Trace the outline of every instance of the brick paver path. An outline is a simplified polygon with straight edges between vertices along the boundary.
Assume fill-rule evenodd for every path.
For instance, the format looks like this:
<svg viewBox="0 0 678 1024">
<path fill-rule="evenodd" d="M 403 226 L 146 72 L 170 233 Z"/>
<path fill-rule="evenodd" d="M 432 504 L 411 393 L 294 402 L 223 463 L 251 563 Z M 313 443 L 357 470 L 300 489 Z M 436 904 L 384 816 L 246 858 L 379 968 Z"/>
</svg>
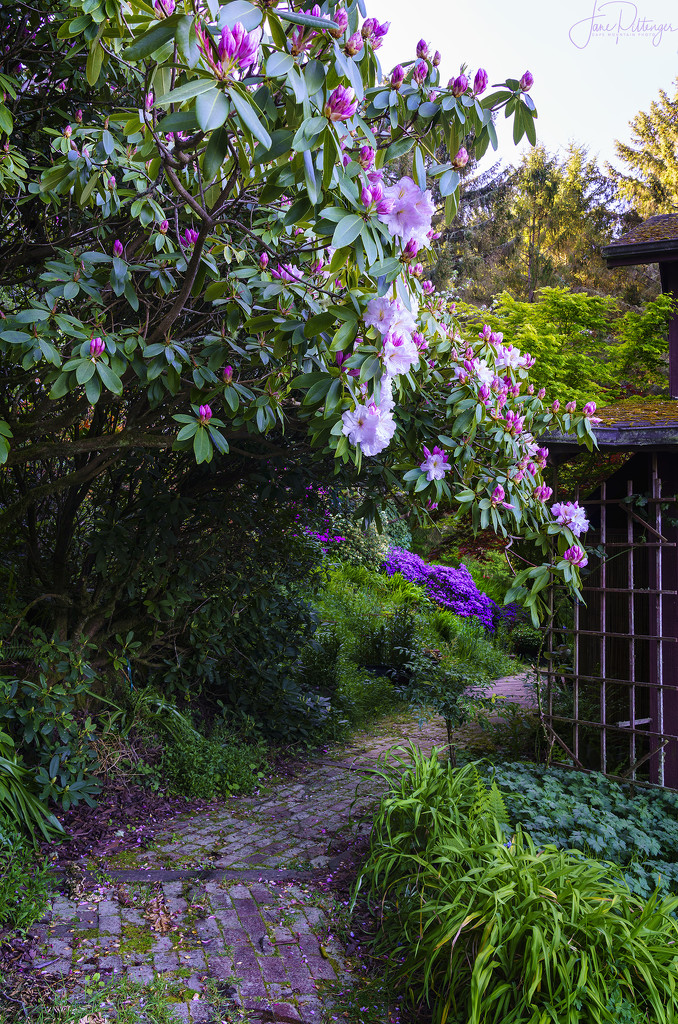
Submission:
<svg viewBox="0 0 678 1024">
<path fill-rule="evenodd" d="M 380 796 L 379 780 L 366 773 L 390 747 L 410 740 L 425 750 L 446 745 L 444 722 L 438 718 L 422 725 L 412 715 L 402 715 L 380 731 L 359 735 L 349 746 L 333 749 L 323 759 L 263 796 L 233 798 L 196 815 L 177 817 L 147 850 L 126 851 L 107 862 L 91 863 L 65 881 L 46 918 L 32 929 L 36 937 L 34 967 L 73 1001 L 87 989 L 121 975 L 144 984 L 161 977 L 169 988 L 178 1021 L 222 1021 L 227 1006 L 267 1021 L 322 1021 L 331 1000 L 327 984 L 339 980 L 348 987 L 358 969 L 340 941 L 346 903 L 331 888 L 332 875 L 350 860 L 352 845 L 369 831 L 370 811 Z"/>
</svg>

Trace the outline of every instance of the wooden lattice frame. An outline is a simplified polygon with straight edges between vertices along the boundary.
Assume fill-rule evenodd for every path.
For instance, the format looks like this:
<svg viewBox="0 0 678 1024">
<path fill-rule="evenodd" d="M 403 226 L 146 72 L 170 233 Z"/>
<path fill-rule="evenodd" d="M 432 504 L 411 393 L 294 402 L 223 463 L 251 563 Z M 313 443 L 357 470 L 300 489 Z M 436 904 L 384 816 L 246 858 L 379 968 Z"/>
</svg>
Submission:
<svg viewBox="0 0 678 1024">
<path fill-rule="evenodd" d="M 542 721 L 552 744 L 552 763 L 599 771 L 611 777 L 638 783 L 678 788 L 678 622 L 678 572 L 678 532 L 674 523 L 665 528 L 662 506 L 676 496 L 663 493 L 657 453 L 647 454 L 650 488 L 642 516 L 633 507 L 633 480 L 626 480 L 626 501 L 608 493 L 608 484 L 602 484 L 596 497 L 585 502 L 589 514 L 597 520 L 597 536 L 587 538 L 587 544 L 598 543 L 605 555 L 583 581 L 584 606 L 575 602 L 572 625 L 553 625 L 548 635 L 548 671 L 540 702 Z M 621 566 L 626 577 L 624 586 L 618 586 Z M 620 536 L 619 520 L 625 520 L 625 537 Z M 628 671 L 618 672 L 625 661 Z M 627 711 L 620 718 L 620 705 Z"/>
</svg>

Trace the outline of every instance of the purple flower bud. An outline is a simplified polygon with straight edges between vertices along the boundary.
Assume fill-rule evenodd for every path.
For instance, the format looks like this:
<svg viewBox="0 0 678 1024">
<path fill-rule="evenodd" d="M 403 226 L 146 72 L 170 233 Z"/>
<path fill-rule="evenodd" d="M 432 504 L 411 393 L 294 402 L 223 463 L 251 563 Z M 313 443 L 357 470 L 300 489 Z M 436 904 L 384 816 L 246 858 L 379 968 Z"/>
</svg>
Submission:
<svg viewBox="0 0 678 1024">
<path fill-rule="evenodd" d="M 418 242 L 414 239 L 409 239 L 401 254 L 401 260 L 404 262 L 409 262 L 416 257 L 419 247 Z"/>
<path fill-rule="evenodd" d="M 526 71 L 521 78 L 519 83 L 519 87 L 521 91 L 526 92 L 532 87 L 534 80 L 533 75 L 528 71 Z"/>
<path fill-rule="evenodd" d="M 505 498 L 505 491 L 502 485 L 498 484 L 493 491 L 491 498 L 491 502 L 494 507 L 504 502 Z"/>
<path fill-rule="evenodd" d="M 428 343 L 425 337 L 422 332 L 415 331 L 412 335 L 412 339 L 416 346 L 419 351 L 422 352 L 428 349 Z"/>
<path fill-rule="evenodd" d="M 429 45 L 424 39 L 420 39 L 416 47 L 416 57 L 426 59 L 429 53 Z"/>
<path fill-rule="evenodd" d="M 412 276 L 419 277 L 423 272 L 423 265 L 421 262 L 417 262 L 417 263 L 410 266 L 409 271 Z"/>
<path fill-rule="evenodd" d="M 107 186 L 110 191 L 114 191 L 116 187 L 116 180 L 114 176 L 110 176 L 107 182 Z"/>
<path fill-rule="evenodd" d="M 173 14 L 176 5 L 175 0 L 154 0 L 154 7 L 157 13 L 162 17 L 168 17 Z"/>
<path fill-rule="evenodd" d="M 461 168 L 465 167 L 469 159 L 469 155 L 466 149 L 462 146 L 457 153 L 452 162 L 453 167 L 461 169 Z"/>
<path fill-rule="evenodd" d="M 568 561 L 573 565 L 582 568 L 588 564 L 588 559 L 584 550 L 578 545 L 574 545 L 566 550 L 563 555 L 564 560 Z"/>
<path fill-rule="evenodd" d="M 597 408 L 595 402 L 589 402 L 584 405 L 583 411 L 584 416 L 588 418 L 592 417 L 595 413 Z"/>
<path fill-rule="evenodd" d="M 378 25 L 377 19 L 373 18 L 369 18 L 364 21 L 361 31 L 361 34 L 364 39 L 369 39 L 373 34 Z"/>
<path fill-rule="evenodd" d="M 212 417 L 212 411 L 209 405 L 201 405 L 199 408 L 199 421 L 201 425 L 205 425 Z"/>
<path fill-rule="evenodd" d="M 361 35 L 359 32 L 355 32 L 350 36 L 345 45 L 344 49 L 347 55 L 352 56 L 356 55 L 359 51 L 363 49 L 363 40 Z"/>
<path fill-rule="evenodd" d="M 169 222 L 165 218 L 159 225 L 159 232 L 164 235 L 166 234 L 169 228 Z"/>
<path fill-rule="evenodd" d="M 442 57 L 439 51 L 437 49 L 434 54 L 432 59 L 432 63 L 434 67 L 439 67 Z"/>
<path fill-rule="evenodd" d="M 535 488 L 533 493 L 536 500 L 542 502 L 546 502 L 551 498 L 553 491 L 551 487 L 541 484 Z"/>
<path fill-rule="evenodd" d="M 418 84 L 422 84 L 425 80 L 428 74 L 428 66 L 426 62 L 422 60 L 416 61 L 413 71 L 413 78 Z"/>
<path fill-rule="evenodd" d="M 339 38 L 346 30 L 348 26 L 348 16 L 346 10 L 340 7 L 335 13 L 333 17 L 334 26 L 329 29 L 331 35 L 335 38 Z"/>
<path fill-rule="evenodd" d="M 83 113 L 81 109 L 78 109 L 75 114 L 74 120 L 78 123 L 82 123 L 83 119 Z"/>
<path fill-rule="evenodd" d="M 390 22 L 378 23 L 375 18 L 375 26 L 369 38 L 373 49 L 375 50 L 381 47 L 384 38 L 388 32 L 390 26 Z"/>
<path fill-rule="evenodd" d="M 537 393 L 537 397 L 541 400 L 545 399 L 545 395 L 546 393 L 545 388 L 541 387 Z"/>
<path fill-rule="evenodd" d="M 70 124 L 65 126 L 63 130 L 63 134 L 65 138 L 69 139 L 72 135 L 72 128 Z"/>
<path fill-rule="evenodd" d="M 144 108 L 146 112 L 150 112 L 153 107 L 154 103 L 154 93 L 150 92 L 146 94 L 144 102 Z"/>
<path fill-rule="evenodd" d="M 323 112 L 326 117 L 331 121 L 341 121 L 349 119 L 356 111 L 359 103 L 355 97 L 352 89 L 339 85 L 333 91 L 330 95 L 324 107 Z"/>
<path fill-rule="evenodd" d="M 450 80 L 448 84 L 448 89 L 450 89 L 455 97 L 459 97 L 467 91 L 468 85 L 468 79 L 466 75 L 462 74 L 457 77 Z"/>
<path fill-rule="evenodd" d="M 434 291 L 434 287 L 433 283 L 429 279 L 421 284 L 422 290 L 425 294 L 430 294 Z"/>
<path fill-rule="evenodd" d="M 367 145 L 361 147 L 358 157 L 358 161 L 364 170 L 368 170 L 373 166 L 375 154 L 374 150 L 371 146 Z"/>
<path fill-rule="evenodd" d="M 363 185 L 361 192 L 361 200 L 362 204 L 366 207 L 370 207 L 373 202 L 372 191 Z"/>
<path fill-rule="evenodd" d="M 405 78 L 405 73 L 403 68 L 401 65 L 397 65 L 393 70 L 391 74 L 390 84 L 392 89 L 399 90 Z"/>
<path fill-rule="evenodd" d="M 226 383 L 230 384 L 233 378 L 233 370 L 232 366 L 228 365 L 223 368 L 222 374 L 225 382 Z"/>
<path fill-rule="evenodd" d="M 91 357 L 95 359 L 105 351 L 105 344 L 101 337 L 91 338 L 89 345 L 89 352 Z"/>
<path fill-rule="evenodd" d="M 552 405 L 552 410 L 555 414 L 559 411 L 560 407 L 560 403 L 558 399 L 555 399 Z"/>
<path fill-rule="evenodd" d="M 119 240 L 115 240 L 113 247 L 113 253 L 114 257 L 119 258 L 123 255 L 124 248 L 122 242 Z"/>
<path fill-rule="evenodd" d="M 566 412 L 571 414 L 575 412 L 576 408 L 576 401 L 571 401 L 566 404 L 565 409 Z"/>
<path fill-rule="evenodd" d="M 487 72 L 483 69 L 479 68 L 476 73 L 473 85 L 473 91 L 475 95 L 480 95 L 485 91 L 488 85 L 489 79 Z"/>
<path fill-rule="evenodd" d="M 268 266 L 269 262 L 269 257 L 266 252 L 262 252 L 259 258 L 259 266 L 262 271 L 265 271 Z"/>
</svg>

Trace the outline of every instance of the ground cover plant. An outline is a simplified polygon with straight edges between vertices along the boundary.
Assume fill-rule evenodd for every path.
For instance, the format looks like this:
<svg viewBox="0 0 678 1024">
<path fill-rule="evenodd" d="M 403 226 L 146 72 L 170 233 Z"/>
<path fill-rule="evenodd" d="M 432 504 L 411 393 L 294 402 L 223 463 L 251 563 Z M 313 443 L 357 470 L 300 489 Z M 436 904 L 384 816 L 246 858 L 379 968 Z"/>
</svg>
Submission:
<svg viewBox="0 0 678 1024">
<path fill-rule="evenodd" d="M 359 891 L 367 894 L 379 916 L 378 947 L 392 951 L 385 971 L 416 1006 L 426 1007 L 438 1024 L 530 1024 L 550 1020 L 565 1024 L 616 1024 L 621 1020 L 666 1022 L 675 1021 L 678 925 L 671 915 L 678 906 L 678 898 L 665 899 L 655 893 L 647 902 L 630 892 L 619 870 L 574 851 L 560 850 L 551 844 L 540 848 L 520 827 L 506 840 L 507 811 L 496 783 L 485 784 L 473 763 L 458 770 L 413 748 L 402 761 L 383 768 L 390 787 L 375 818 L 369 853 L 359 880 Z"/>
<path fill-rule="evenodd" d="M 562 769 L 521 765 L 497 764 L 489 771 L 502 792 L 512 826 L 520 825 L 538 845 L 551 844 L 561 849 L 575 848 L 604 861 L 609 861 L 619 866 L 629 887 L 640 896 L 648 898 L 658 885 L 664 890 L 678 895 L 678 794 L 670 791 L 638 788 L 609 780 L 599 773 L 581 773 Z"/>
</svg>

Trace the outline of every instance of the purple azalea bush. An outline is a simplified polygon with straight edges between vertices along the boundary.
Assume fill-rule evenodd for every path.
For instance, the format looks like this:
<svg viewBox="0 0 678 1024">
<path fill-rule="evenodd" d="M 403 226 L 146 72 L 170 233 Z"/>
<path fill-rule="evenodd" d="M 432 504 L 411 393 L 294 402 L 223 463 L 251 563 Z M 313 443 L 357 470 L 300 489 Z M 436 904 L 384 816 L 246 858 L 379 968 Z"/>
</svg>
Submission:
<svg viewBox="0 0 678 1024">
<path fill-rule="evenodd" d="M 475 616 L 489 632 L 494 630 L 499 609 L 494 601 L 485 594 L 479 591 L 468 570 L 462 563 L 458 569 L 438 564 L 428 564 L 420 556 L 401 548 L 392 547 L 383 566 L 388 576 L 398 572 L 409 581 L 425 587 L 428 596 L 438 604 L 463 617 Z"/>
</svg>

